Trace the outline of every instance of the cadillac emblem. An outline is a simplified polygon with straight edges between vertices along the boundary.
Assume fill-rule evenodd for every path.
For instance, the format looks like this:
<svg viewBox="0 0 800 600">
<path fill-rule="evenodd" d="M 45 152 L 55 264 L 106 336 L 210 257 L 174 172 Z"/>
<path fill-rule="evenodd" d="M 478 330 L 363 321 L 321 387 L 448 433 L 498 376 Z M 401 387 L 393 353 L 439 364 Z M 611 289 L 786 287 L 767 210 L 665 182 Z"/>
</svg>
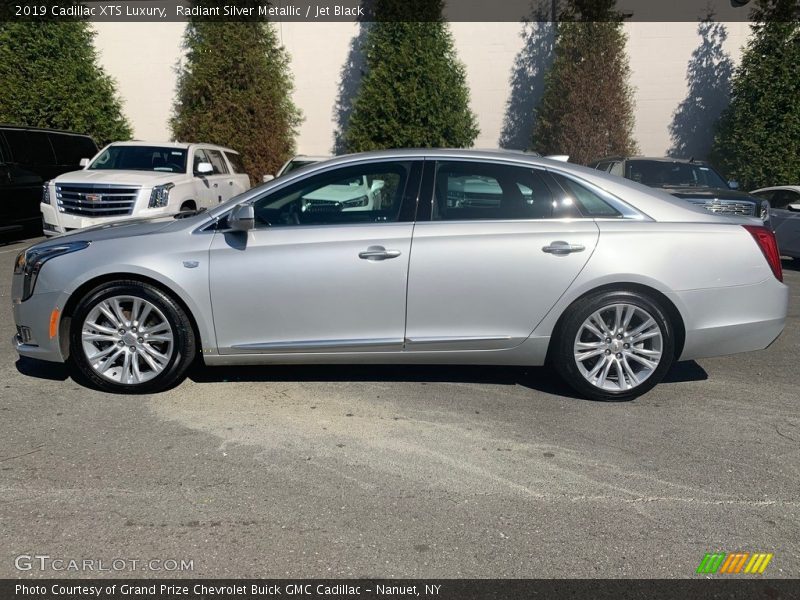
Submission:
<svg viewBox="0 0 800 600">
<path fill-rule="evenodd" d="M 102 195 L 100 194 L 86 194 L 84 199 L 88 202 L 93 203 L 97 203 L 102 201 Z"/>
</svg>

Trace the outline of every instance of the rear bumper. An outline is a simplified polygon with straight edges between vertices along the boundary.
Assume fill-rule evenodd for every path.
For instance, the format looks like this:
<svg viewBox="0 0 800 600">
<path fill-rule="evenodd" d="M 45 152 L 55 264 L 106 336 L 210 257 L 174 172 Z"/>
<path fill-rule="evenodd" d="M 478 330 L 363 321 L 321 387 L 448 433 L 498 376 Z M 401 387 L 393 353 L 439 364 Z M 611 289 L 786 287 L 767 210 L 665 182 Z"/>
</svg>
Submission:
<svg viewBox="0 0 800 600">
<path fill-rule="evenodd" d="M 774 342 L 784 329 L 788 310 L 789 288 L 775 279 L 771 278 L 755 285 L 685 291 L 676 293 L 686 310 L 685 319 L 686 337 L 681 360 L 718 356 L 764 349 Z"/>
</svg>

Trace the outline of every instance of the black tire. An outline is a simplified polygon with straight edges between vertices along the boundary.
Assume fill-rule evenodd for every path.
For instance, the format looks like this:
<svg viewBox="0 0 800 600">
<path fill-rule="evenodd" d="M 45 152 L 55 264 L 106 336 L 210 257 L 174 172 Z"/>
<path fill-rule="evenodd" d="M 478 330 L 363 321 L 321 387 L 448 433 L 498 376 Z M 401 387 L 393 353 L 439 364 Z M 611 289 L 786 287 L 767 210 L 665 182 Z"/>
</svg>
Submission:
<svg viewBox="0 0 800 600">
<path fill-rule="evenodd" d="M 158 392 L 169 388 L 181 381 L 197 354 L 195 335 L 190 319 L 178 303 L 159 289 L 147 283 L 131 280 L 123 280 L 105 283 L 91 290 L 80 300 L 72 316 L 70 336 L 70 361 L 83 383 L 107 392 L 126 394 L 137 394 Z M 82 330 L 85 319 L 100 302 L 116 296 L 140 298 L 150 303 L 161 312 L 171 327 L 173 339 L 171 348 L 172 354 L 161 372 L 150 379 L 141 383 L 119 383 L 99 375 L 91 365 L 83 347 Z"/>
<path fill-rule="evenodd" d="M 589 399 L 603 401 L 624 401 L 633 399 L 649 391 L 662 380 L 674 362 L 675 344 L 674 327 L 661 303 L 654 298 L 640 292 L 613 290 L 591 294 L 577 301 L 567 309 L 556 332 L 550 356 L 550 362 L 563 380 L 581 395 Z M 642 382 L 629 389 L 611 390 L 601 388 L 587 380 L 580 368 L 575 355 L 575 347 L 576 339 L 585 321 L 593 314 L 616 304 L 632 305 L 641 309 L 651 316 L 660 329 L 661 337 L 661 353 L 660 362 Z M 623 380 L 627 384 L 626 376 L 622 375 Z M 613 378 L 619 378 L 618 372 Z M 601 360 L 601 356 L 593 360 Z"/>
</svg>

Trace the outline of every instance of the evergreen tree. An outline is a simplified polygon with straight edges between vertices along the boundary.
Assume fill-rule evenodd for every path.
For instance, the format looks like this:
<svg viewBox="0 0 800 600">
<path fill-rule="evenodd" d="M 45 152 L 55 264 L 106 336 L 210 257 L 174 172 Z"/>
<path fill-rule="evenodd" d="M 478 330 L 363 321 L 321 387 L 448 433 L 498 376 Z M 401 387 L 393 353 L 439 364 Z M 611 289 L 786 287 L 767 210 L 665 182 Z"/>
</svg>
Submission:
<svg viewBox="0 0 800 600">
<path fill-rule="evenodd" d="M 714 161 L 730 178 L 738 180 L 744 189 L 800 182 L 800 9 L 796 0 L 760 0 L 753 17 L 752 35 L 747 45 L 733 81 L 731 103 L 720 119 L 712 154 Z"/>
<path fill-rule="evenodd" d="M 375 0 L 371 19 L 375 21 L 367 34 L 365 49 L 366 72 L 354 101 L 344 138 L 346 148 L 352 152 L 386 148 L 429 147 L 470 147 L 478 134 L 477 121 L 469 106 L 469 97 L 464 66 L 457 57 L 452 36 L 442 17 L 442 0 Z M 403 21 L 413 14 L 418 20 L 414 22 Z"/>
<path fill-rule="evenodd" d="M 57 22 L 0 22 L 0 123 L 69 130 L 91 135 L 99 145 L 114 141 L 131 139 L 131 128 L 122 113 L 121 102 L 116 92 L 114 82 L 100 67 L 93 44 L 94 33 L 88 23 L 80 21 Z"/>
<path fill-rule="evenodd" d="M 227 22 L 198 20 L 188 23 L 184 39 L 184 46 L 187 52 L 186 59 L 179 73 L 177 94 L 171 126 L 174 138 L 181 141 L 215 143 L 233 148 L 241 153 L 245 168 L 254 182 L 258 182 L 264 174 L 273 174 L 294 154 L 296 130 L 303 118 L 291 99 L 293 84 L 289 68 L 290 59 L 287 52 L 280 44 L 273 25 L 265 22 Z"/>
<path fill-rule="evenodd" d="M 620 15 L 614 12 L 615 0 L 568 0 L 565 12 L 561 14 L 556 36 L 555 57 L 551 68 L 545 78 L 545 88 L 535 115 L 532 148 L 544 154 L 568 154 L 574 162 L 585 164 L 595 159 L 610 155 L 628 155 L 637 152 L 632 133 L 634 123 L 632 92 L 628 82 L 630 70 L 625 49 L 626 39 Z"/>
</svg>

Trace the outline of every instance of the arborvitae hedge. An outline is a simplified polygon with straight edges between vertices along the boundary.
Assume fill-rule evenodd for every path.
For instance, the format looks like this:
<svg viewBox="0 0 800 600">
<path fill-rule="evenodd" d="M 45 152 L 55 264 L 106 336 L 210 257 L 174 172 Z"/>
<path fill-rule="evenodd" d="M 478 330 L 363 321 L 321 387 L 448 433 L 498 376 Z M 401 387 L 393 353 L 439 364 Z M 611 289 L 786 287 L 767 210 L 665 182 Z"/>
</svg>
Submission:
<svg viewBox="0 0 800 600">
<path fill-rule="evenodd" d="M 245 167 L 254 183 L 260 181 L 263 174 L 274 174 L 283 163 L 294 154 L 296 132 L 302 118 L 291 97 L 293 87 L 288 54 L 280 44 L 272 24 L 257 22 L 224 22 L 194 21 L 187 26 L 184 41 L 187 56 L 179 73 L 178 88 L 171 125 L 173 137 L 179 141 L 214 143 L 230 147 L 241 153 Z"/>
<path fill-rule="evenodd" d="M 714 161 L 732 179 L 738 180 L 744 189 L 783 184 L 797 184 L 800 180 L 800 12 L 796 0 L 760 0 L 754 17 L 757 21 L 751 26 L 752 32 L 733 81 L 731 103 L 720 119 L 712 155 Z"/>
<path fill-rule="evenodd" d="M 572 161 L 585 164 L 595 159 L 611 155 L 628 155 L 636 152 L 636 146 L 632 134 L 634 124 L 632 90 L 628 82 L 630 70 L 625 48 L 626 38 L 620 17 L 614 12 L 615 0 L 569 0 L 557 28 L 554 63 L 545 78 L 545 89 L 535 115 L 532 148 L 544 154 L 569 154 Z"/>
<path fill-rule="evenodd" d="M 0 123 L 70 130 L 91 135 L 101 145 L 113 141 L 131 139 L 131 128 L 123 114 L 114 82 L 99 65 L 93 43 L 94 34 L 89 24 L 77 21 L 66 22 L 0 22 Z"/>
<path fill-rule="evenodd" d="M 476 119 L 469 107 L 469 95 L 464 66 L 458 59 L 448 25 L 442 20 L 442 0 L 376 0 L 371 18 L 375 21 L 368 33 L 366 43 L 366 73 L 356 96 L 344 138 L 346 149 L 352 152 L 389 148 L 428 147 L 471 147 L 479 132 Z M 414 14 L 426 22 L 405 22 L 398 20 L 409 14 Z"/>
</svg>

